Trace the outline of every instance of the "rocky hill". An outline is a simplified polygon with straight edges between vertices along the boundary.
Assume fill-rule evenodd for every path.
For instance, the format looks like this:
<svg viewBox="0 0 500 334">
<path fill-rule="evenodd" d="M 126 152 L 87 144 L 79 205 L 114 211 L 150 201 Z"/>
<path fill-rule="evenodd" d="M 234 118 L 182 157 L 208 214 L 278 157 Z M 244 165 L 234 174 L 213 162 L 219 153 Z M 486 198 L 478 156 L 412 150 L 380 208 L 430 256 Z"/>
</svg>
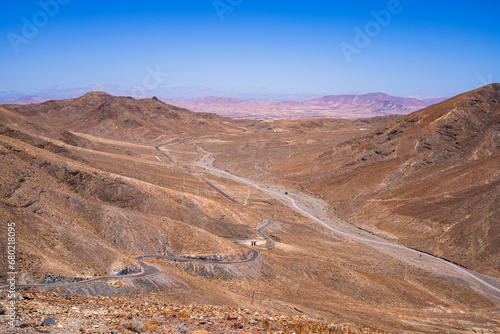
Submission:
<svg viewBox="0 0 500 334">
<path fill-rule="evenodd" d="M 129 265 L 135 265 L 134 254 L 159 254 L 167 250 L 172 253 L 190 255 L 217 253 L 224 254 L 245 253 L 223 237 L 243 238 L 255 234 L 249 226 L 237 227 L 243 219 L 258 222 L 260 217 L 240 209 L 241 217 L 224 221 L 220 219 L 231 206 L 211 192 L 202 197 L 194 195 L 205 185 L 199 180 L 189 179 L 179 186 L 183 177 L 181 172 L 162 161 L 153 145 L 97 140 L 91 136 L 85 138 L 37 120 L 52 115 L 55 123 L 63 122 L 69 127 L 78 125 L 77 119 L 83 122 L 79 110 L 88 117 L 97 115 L 90 112 L 97 106 L 113 109 L 113 102 L 102 104 L 104 96 L 99 96 L 97 102 L 90 93 L 90 105 L 73 110 L 66 101 L 29 106 L 28 118 L 11 110 L 0 108 L 0 208 L 2 232 L 9 222 L 16 222 L 18 229 L 18 265 L 25 270 L 19 278 L 21 282 L 36 282 L 48 275 L 62 275 L 70 277 L 89 277 L 107 275 Z M 103 115 L 103 124 L 122 115 L 111 113 Z M 81 130 L 96 131 L 96 128 L 83 124 Z M 56 118 L 64 109 L 68 112 L 67 118 Z M 163 103 L 149 100 L 150 104 L 162 107 Z M 183 243 L 185 237 L 200 243 Z M 185 197 L 189 192 L 195 197 Z M 172 113 L 184 113 L 174 109 Z"/>
<path fill-rule="evenodd" d="M 198 173 L 243 205 L 235 204 L 183 168 L 196 168 L 195 162 L 216 158 L 216 165 L 236 174 L 262 180 L 267 186 L 282 185 L 287 190 L 326 198 L 335 208 L 335 214 L 374 232 L 494 275 L 497 263 L 498 183 L 497 127 L 498 123 L 498 86 L 490 86 L 409 116 L 395 116 L 353 121 L 325 119 L 268 121 L 231 120 L 215 115 L 201 115 L 151 99 L 137 100 L 93 92 L 75 100 L 51 101 L 37 105 L 0 107 L 0 247 L 5 249 L 8 222 L 16 222 L 16 251 L 17 283 L 56 284 L 29 290 L 19 289 L 17 332 L 48 331 L 56 333 L 89 332 L 253 332 L 442 333 L 499 332 L 498 304 L 493 297 L 474 290 L 456 276 L 449 279 L 362 244 L 324 227 L 256 188 L 197 169 Z M 138 255 L 175 255 L 183 258 L 146 258 L 142 263 L 135 260 Z M 0 256 L 1 280 L 5 280 L 5 254 Z M 161 150 L 179 164 L 175 165 L 155 148 L 161 143 Z M 0 312 L 0 327 L 3 331 L 6 318 Z M 128 276 L 141 268 L 146 268 L 140 276 Z M 0 309 L 11 301 L 0 299 Z M 221 260 L 227 263 L 211 263 L 207 259 Z"/>
<path fill-rule="evenodd" d="M 320 194 L 334 205 L 336 213 L 364 228 L 388 237 L 395 238 L 408 245 L 437 255 L 471 268 L 494 275 L 500 274 L 500 84 L 491 84 L 413 113 L 398 119 L 365 135 L 334 146 L 320 153 L 316 151 L 301 154 L 297 161 L 292 159 L 285 163 L 269 169 L 270 173 L 290 175 L 290 180 L 303 186 L 313 193 Z"/>
<path fill-rule="evenodd" d="M 212 114 L 195 113 L 189 110 L 166 104 L 155 98 L 137 100 L 130 97 L 115 97 L 103 92 L 92 92 L 76 99 L 60 100 L 53 100 L 38 104 L 20 105 L 4 105 L 5 108 L 19 113 L 23 115 L 63 129 L 102 136 L 129 138 L 142 138 L 146 140 L 153 140 L 163 136 L 182 133 L 189 134 L 209 133 L 215 131 L 223 131 L 231 128 L 223 123 L 228 120 L 222 117 Z"/>
<path fill-rule="evenodd" d="M 370 136 L 349 144 L 335 152 L 317 158 L 317 162 L 324 163 L 331 159 L 342 161 L 342 165 L 332 176 L 324 175 L 321 182 L 312 181 L 311 188 L 324 194 L 333 201 L 348 200 L 338 207 L 338 211 L 368 227 L 389 233 L 411 246 L 425 250 L 466 266 L 496 275 L 500 274 L 500 153 L 500 85 L 493 84 L 411 114 L 386 127 L 374 131 Z"/>
</svg>

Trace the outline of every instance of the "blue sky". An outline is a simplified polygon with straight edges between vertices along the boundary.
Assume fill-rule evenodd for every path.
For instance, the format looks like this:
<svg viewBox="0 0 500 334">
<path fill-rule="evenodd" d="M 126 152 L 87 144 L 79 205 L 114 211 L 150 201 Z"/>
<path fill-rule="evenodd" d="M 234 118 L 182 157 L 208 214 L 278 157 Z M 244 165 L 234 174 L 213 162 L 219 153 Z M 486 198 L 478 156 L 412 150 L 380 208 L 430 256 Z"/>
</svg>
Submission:
<svg viewBox="0 0 500 334">
<path fill-rule="evenodd" d="M 103 90 L 117 95 L 148 96 L 187 98 L 203 96 L 227 96 L 251 99 L 303 99 L 331 94 L 381 92 L 401 96 L 450 96 L 476 88 L 490 82 L 500 81 L 500 3 L 495 1 L 419 1 L 415 0 L 335 1 L 189 0 L 165 1 L 24 0 L 4 2 L 0 16 L 0 98 L 33 95 L 54 98 L 75 97 L 92 90 Z"/>
</svg>

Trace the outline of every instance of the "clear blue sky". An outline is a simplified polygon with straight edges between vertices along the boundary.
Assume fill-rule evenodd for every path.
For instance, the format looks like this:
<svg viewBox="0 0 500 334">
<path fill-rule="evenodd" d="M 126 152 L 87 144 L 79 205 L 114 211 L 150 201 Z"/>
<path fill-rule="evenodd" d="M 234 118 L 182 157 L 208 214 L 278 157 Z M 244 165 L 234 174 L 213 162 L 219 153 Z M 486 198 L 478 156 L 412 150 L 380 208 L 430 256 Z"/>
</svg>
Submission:
<svg viewBox="0 0 500 334">
<path fill-rule="evenodd" d="M 400 96 L 451 96 L 500 79 L 500 1 L 428 1 L 408 0 L 362 1 L 304 1 L 220 0 L 216 9 L 213 0 L 131 1 L 60 0 L 59 9 L 53 6 L 54 0 L 40 0 L 51 5 L 44 10 L 37 0 L 4 1 L 0 15 L 0 96 L 37 95 L 54 98 L 77 96 L 91 90 L 103 90 L 120 95 L 139 95 L 180 98 L 216 95 L 260 99 L 300 99 L 328 94 L 382 92 Z M 393 11 L 388 22 L 378 23 L 371 13 L 389 9 Z M 369 42 L 362 38 L 355 40 L 357 27 L 365 34 L 368 26 Z M 345 57 L 345 45 L 356 49 Z M 151 76 L 157 69 L 161 73 Z"/>
</svg>

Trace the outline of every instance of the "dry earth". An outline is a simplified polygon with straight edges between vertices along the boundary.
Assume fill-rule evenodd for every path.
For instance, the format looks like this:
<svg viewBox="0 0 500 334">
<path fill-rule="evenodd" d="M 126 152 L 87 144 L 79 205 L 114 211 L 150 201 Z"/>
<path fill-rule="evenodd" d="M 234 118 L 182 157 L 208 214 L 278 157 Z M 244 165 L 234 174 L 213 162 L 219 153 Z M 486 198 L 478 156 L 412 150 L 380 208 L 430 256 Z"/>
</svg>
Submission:
<svg viewBox="0 0 500 334">
<path fill-rule="evenodd" d="M 344 237 L 300 214 L 273 197 L 250 186 L 199 170 L 199 174 L 245 206 L 232 203 L 194 176 L 171 164 L 155 147 L 166 142 L 161 148 L 180 165 L 191 168 L 208 152 L 216 154 L 215 166 L 255 181 L 327 201 L 332 213 L 385 237 L 453 259 L 465 250 L 460 238 L 472 234 L 487 247 L 478 247 L 464 265 L 495 275 L 495 271 L 480 270 L 484 262 L 497 267 L 498 251 L 494 246 L 499 234 L 492 228 L 486 235 L 469 232 L 448 235 L 454 248 L 441 246 L 427 220 L 414 218 L 409 236 L 397 229 L 400 218 L 394 210 L 406 208 L 381 198 L 395 194 L 411 195 L 404 177 L 434 184 L 448 180 L 431 177 L 452 173 L 457 167 L 480 171 L 478 177 L 449 190 L 446 195 L 479 187 L 477 191 L 455 196 L 462 202 L 481 203 L 473 214 L 486 217 L 478 226 L 498 226 L 498 210 L 491 194 L 498 194 L 496 158 L 497 109 L 484 109 L 499 89 L 494 85 L 405 117 L 389 117 L 355 121 L 323 119 L 270 121 L 232 120 L 213 115 L 200 115 L 156 101 L 115 98 L 102 93 L 90 93 L 79 99 L 0 108 L 0 192 L 1 234 L 4 245 L 7 221 L 17 222 L 19 280 L 24 283 L 104 276 L 137 266 L 133 258 L 146 254 L 172 254 L 190 256 L 220 255 L 230 259 L 245 258 L 246 250 L 231 241 L 261 237 L 254 230 L 264 217 L 277 222 L 265 230 L 275 243 L 269 250 L 258 245 L 262 255 L 254 263 L 229 266 L 148 259 L 163 273 L 142 279 L 127 278 L 78 286 L 41 289 L 60 292 L 62 296 L 33 291 L 37 298 L 18 301 L 20 321 L 39 323 L 43 315 L 28 310 L 34 307 L 40 312 L 55 303 L 57 323 L 91 330 L 90 323 L 109 327 L 91 329 L 100 332 L 126 325 L 121 316 L 132 314 L 142 327 L 149 321 L 158 321 L 153 332 L 182 326 L 194 331 L 198 317 L 211 310 L 207 305 L 188 312 L 185 304 L 211 305 L 221 314 L 241 307 L 251 313 L 267 311 L 290 322 L 303 315 L 314 318 L 302 332 L 326 332 L 317 326 L 351 323 L 352 330 L 397 333 L 467 333 L 500 331 L 499 303 L 472 289 L 466 282 L 444 277 Z M 138 302 L 176 312 L 187 311 L 189 320 L 167 319 L 155 308 L 143 312 L 121 312 L 117 319 L 109 310 Z M 419 149 L 409 150 L 420 138 L 434 138 L 426 152 L 437 158 L 405 175 L 394 172 L 406 164 L 424 159 Z M 477 105 L 456 122 L 426 121 L 430 118 L 446 120 L 456 104 L 478 98 Z M 65 294 L 70 294 L 72 304 L 87 310 L 89 303 L 103 303 L 96 317 L 66 313 Z M 472 129 L 455 144 L 437 135 L 449 124 Z M 301 331 L 283 327 L 265 328 L 263 317 L 252 331 Z M 438 194 L 434 205 L 459 216 Z M 412 226 L 419 226 L 418 234 L 423 243 L 414 243 Z M 219 332 L 229 331 L 233 322 L 224 322 Z M 387 155 L 376 152 L 389 146 L 396 148 Z M 439 223 L 440 211 L 436 209 L 432 218 Z M 386 207 L 369 207 L 374 203 L 385 203 Z M 464 149 L 449 152 L 457 144 Z M 409 124 L 402 132 L 392 132 Z M 422 190 L 419 196 L 432 196 Z M 424 212 L 418 206 L 411 212 Z M 218 331 L 201 326 L 200 330 Z M 246 321 L 243 330 L 251 330 Z"/>
<path fill-rule="evenodd" d="M 277 122 L 268 123 L 271 130 L 220 137 L 218 142 L 193 144 L 199 145 L 209 152 L 217 153 L 216 166 L 236 174 L 312 195 L 326 200 L 336 215 L 358 226 L 384 237 L 392 239 L 495 277 L 500 276 L 500 172 L 500 122 L 500 85 L 492 84 L 392 121 L 353 139 L 327 136 L 319 132 L 314 135 L 302 129 L 283 130 L 283 123 Z M 233 147 L 238 153 L 235 158 L 227 147 Z"/>
</svg>

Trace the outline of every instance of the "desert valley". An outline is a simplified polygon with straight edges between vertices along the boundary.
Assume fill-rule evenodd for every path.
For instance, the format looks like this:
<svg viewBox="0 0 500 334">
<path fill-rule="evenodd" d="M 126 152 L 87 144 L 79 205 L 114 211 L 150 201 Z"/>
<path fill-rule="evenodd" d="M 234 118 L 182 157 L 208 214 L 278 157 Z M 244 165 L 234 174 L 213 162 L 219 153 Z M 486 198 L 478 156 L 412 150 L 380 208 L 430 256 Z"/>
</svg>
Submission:
<svg viewBox="0 0 500 334">
<path fill-rule="evenodd" d="M 5 104 L 0 106 L 0 243 L 6 248 L 9 223 L 15 222 L 16 244 L 16 326 L 9 326 L 9 285 L 3 286 L 1 326 L 3 332 L 104 333 L 496 333 L 500 330 L 500 84 L 490 84 L 445 100 L 384 102 L 387 96 L 367 95 L 361 107 L 353 108 L 353 99 L 339 96 L 298 103 L 297 114 L 286 112 L 290 106 L 257 105 L 247 101 L 238 109 L 226 101 L 205 101 L 201 110 L 191 111 L 202 102 L 191 101 L 176 107 L 175 100 L 113 96 L 103 92 L 91 92 L 77 98 L 30 104 Z M 1 282 L 9 279 L 7 253 L 2 252 Z M 333 109 L 351 118 L 329 118 Z M 256 110 L 245 118 L 241 118 L 241 110 Z M 305 116 L 314 109 L 314 119 Z M 259 120 L 259 108 L 266 111 Z"/>
</svg>

